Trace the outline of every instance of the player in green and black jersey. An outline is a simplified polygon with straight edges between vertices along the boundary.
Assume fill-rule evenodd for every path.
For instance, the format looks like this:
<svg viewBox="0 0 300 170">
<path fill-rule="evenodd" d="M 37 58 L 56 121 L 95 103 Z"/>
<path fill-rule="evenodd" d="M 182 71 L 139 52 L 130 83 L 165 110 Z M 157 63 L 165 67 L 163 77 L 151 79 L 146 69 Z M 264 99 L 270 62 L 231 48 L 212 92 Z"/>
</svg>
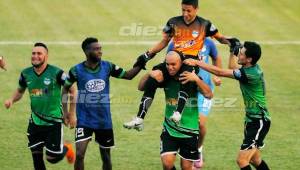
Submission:
<svg viewBox="0 0 300 170">
<path fill-rule="evenodd" d="M 166 104 L 165 111 L 165 119 L 163 125 L 163 131 L 161 135 L 161 158 L 163 165 L 164 169 L 174 169 L 174 165 L 175 159 L 177 152 L 181 157 L 181 163 L 182 169 L 192 169 L 193 161 L 194 161 L 199 159 L 198 146 L 198 134 L 199 136 L 198 117 L 197 92 L 198 92 L 197 85 L 203 94 L 208 98 L 212 98 L 212 92 L 207 84 L 206 84 L 193 72 L 181 72 L 186 65 L 182 65 L 182 61 L 179 55 L 180 53 L 174 51 L 170 51 L 166 57 L 166 62 L 162 66 L 166 67 L 168 73 L 169 79 L 163 83 L 158 86 L 164 88 Z M 190 95 L 186 102 L 187 103 L 182 113 L 183 114 L 175 114 L 173 113 L 176 108 L 178 104 L 178 94 L 180 90 L 180 85 L 188 82 L 192 82 L 193 84 Z M 140 89 L 144 89 L 147 88 L 146 80 L 151 76 L 148 74 L 144 76 L 139 86 Z M 143 106 L 148 108 L 151 106 Z M 179 73 L 183 73 L 180 76 Z"/>
<path fill-rule="evenodd" d="M 46 45 L 42 43 L 36 43 L 33 48 L 31 57 L 32 67 L 27 68 L 22 71 L 19 80 L 19 87 L 10 99 L 6 100 L 5 103 L 6 108 L 10 108 L 13 104 L 21 99 L 26 89 L 28 89 L 31 103 L 31 114 L 28 127 L 28 138 L 29 142 L 27 146 L 31 149 L 33 160 L 35 170 L 41 170 L 46 169 L 43 159 L 43 146 L 46 150 L 47 160 L 51 163 L 56 163 L 63 159 L 67 153 L 69 162 L 74 162 L 74 153 L 70 144 L 63 144 L 63 127 L 62 125 L 63 119 L 61 103 L 61 88 L 64 83 L 66 76 L 62 69 L 49 64 L 47 64 L 48 54 L 48 49 Z"/>
<path fill-rule="evenodd" d="M 267 170 L 269 169 L 266 163 L 261 159 L 260 150 L 264 145 L 263 141 L 269 130 L 271 121 L 270 114 L 267 109 L 265 92 L 265 83 L 263 73 L 260 67 L 257 63 L 261 55 L 261 48 L 256 42 L 246 42 L 242 45 L 236 40 L 236 45 L 232 46 L 229 64 L 230 70 L 221 69 L 196 60 L 189 59 L 184 61 L 185 63 L 193 66 L 197 66 L 216 75 L 235 79 L 239 81 L 240 87 L 242 93 L 245 106 L 245 120 L 244 139 L 239 152 L 237 161 L 241 170 L 251 170 L 250 163 L 258 170 Z M 238 56 L 238 62 L 235 56 L 236 55 Z"/>
</svg>

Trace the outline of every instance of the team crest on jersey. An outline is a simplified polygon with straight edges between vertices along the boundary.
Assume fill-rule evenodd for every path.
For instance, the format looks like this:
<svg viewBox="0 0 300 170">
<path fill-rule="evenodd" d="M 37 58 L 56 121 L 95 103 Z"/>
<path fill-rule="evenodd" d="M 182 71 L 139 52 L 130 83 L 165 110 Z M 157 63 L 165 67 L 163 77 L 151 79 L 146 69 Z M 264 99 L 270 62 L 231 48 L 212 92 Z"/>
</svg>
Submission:
<svg viewBox="0 0 300 170">
<path fill-rule="evenodd" d="M 46 78 L 45 77 L 44 82 L 45 85 L 49 85 L 51 82 L 52 81 L 48 78 Z"/>
<path fill-rule="evenodd" d="M 98 92 L 102 91 L 105 87 L 105 81 L 104 81 L 101 79 L 92 79 L 94 80 L 89 80 L 85 85 L 85 89 L 90 92 Z"/>
<path fill-rule="evenodd" d="M 192 33 L 192 35 L 194 38 L 198 37 L 199 33 L 199 32 L 194 30 Z"/>
</svg>

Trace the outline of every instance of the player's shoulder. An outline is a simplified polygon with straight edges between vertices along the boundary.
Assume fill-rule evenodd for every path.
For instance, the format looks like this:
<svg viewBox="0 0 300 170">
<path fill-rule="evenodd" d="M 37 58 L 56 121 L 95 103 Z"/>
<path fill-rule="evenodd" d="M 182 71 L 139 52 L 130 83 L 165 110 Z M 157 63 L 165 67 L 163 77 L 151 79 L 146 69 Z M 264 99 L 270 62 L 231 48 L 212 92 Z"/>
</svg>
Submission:
<svg viewBox="0 0 300 170">
<path fill-rule="evenodd" d="M 33 72 L 33 66 L 28 67 L 24 68 L 21 72 L 21 74 L 26 75 L 34 73 Z"/>
<path fill-rule="evenodd" d="M 183 20 L 183 16 L 177 16 L 170 18 L 168 21 L 168 23 L 175 23 Z"/>
<path fill-rule="evenodd" d="M 50 64 L 48 64 L 47 69 L 51 69 L 49 70 L 57 72 L 63 71 L 63 69 L 62 69 L 57 66 Z"/>
</svg>

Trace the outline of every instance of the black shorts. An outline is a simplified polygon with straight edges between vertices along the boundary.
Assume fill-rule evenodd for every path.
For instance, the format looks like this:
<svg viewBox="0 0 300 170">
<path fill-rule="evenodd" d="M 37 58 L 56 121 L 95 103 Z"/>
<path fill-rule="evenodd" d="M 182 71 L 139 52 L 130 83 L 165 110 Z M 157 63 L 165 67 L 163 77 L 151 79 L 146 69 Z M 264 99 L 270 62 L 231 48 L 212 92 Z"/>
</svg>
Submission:
<svg viewBox="0 0 300 170">
<path fill-rule="evenodd" d="M 93 129 L 85 127 L 76 127 L 75 134 L 75 143 L 87 140 L 91 140 L 92 138 L 93 133 L 95 133 L 95 141 L 99 144 L 101 148 L 110 148 L 114 147 L 114 137 L 113 130 L 111 129 Z"/>
<path fill-rule="evenodd" d="M 53 125 L 49 126 L 42 126 L 36 125 L 31 119 L 28 126 L 27 134 L 28 138 L 29 141 L 28 146 L 31 150 L 32 151 L 42 151 L 42 149 L 45 145 L 46 153 L 47 155 L 51 156 L 55 156 L 63 153 L 63 130 L 62 123 L 57 123 Z"/>
<path fill-rule="evenodd" d="M 269 130 L 271 122 L 268 120 L 262 119 L 258 119 L 258 118 L 256 119 L 252 119 L 252 122 L 245 122 L 244 129 L 244 138 L 243 143 L 241 146 L 240 150 L 246 150 L 254 148 L 256 148 L 260 149 L 264 147 L 264 139 L 266 136 Z"/>
<path fill-rule="evenodd" d="M 192 137 L 188 138 L 182 138 L 174 137 L 169 134 L 167 130 L 164 129 L 160 137 L 161 139 L 160 148 L 160 152 L 161 156 L 168 154 L 176 154 L 178 153 L 180 157 L 186 160 L 194 161 L 199 160 L 198 143 L 198 138 L 196 135 Z"/>
</svg>

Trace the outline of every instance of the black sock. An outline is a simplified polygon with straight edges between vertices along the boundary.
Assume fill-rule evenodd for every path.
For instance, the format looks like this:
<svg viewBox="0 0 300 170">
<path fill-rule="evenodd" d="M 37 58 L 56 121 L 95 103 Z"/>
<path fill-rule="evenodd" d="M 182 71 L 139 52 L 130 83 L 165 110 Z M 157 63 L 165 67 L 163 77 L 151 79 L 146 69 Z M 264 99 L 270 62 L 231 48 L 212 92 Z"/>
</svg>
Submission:
<svg viewBox="0 0 300 170">
<path fill-rule="evenodd" d="M 178 105 L 176 109 L 176 111 L 180 113 L 181 114 L 184 108 L 188 98 L 189 97 L 187 93 L 183 91 L 179 91 L 178 96 Z"/>
<path fill-rule="evenodd" d="M 176 170 L 176 169 L 175 165 L 171 170 Z"/>
<path fill-rule="evenodd" d="M 63 159 L 66 154 L 68 150 L 68 148 L 64 146 L 63 149 L 63 153 L 58 155 L 55 155 L 57 156 L 53 159 L 47 159 L 47 161 L 53 164 L 57 163 Z"/>
<path fill-rule="evenodd" d="M 251 166 L 249 165 L 247 166 L 239 169 L 244 170 L 251 170 Z"/>
<path fill-rule="evenodd" d="M 150 77 L 149 77 L 145 84 L 145 88 L 143 98 L 142 96 L 141 102 L 139 108 L 139 110 L 137 114 L 137 117 L 144 119 L 144 118 L 147 113 L 148 109 L 151 105 L 152 102 L 157 88 L 158 88 L 159 84 L 154 78 Z"/>
<path fill-rule="evenodd" d="M 32 155 L 34 167 L 35 170 L 46 170 L 45 164 L 43 158 L 43 153 L 33 153 Z"/>
<path fill-rule="evenodd" d="M 255 168 L 258 170 L 269 170 L 269 167 L 268 166 L 264 160 L 262 160 L 260 165 L 257 167 Z"/>
</svg>

